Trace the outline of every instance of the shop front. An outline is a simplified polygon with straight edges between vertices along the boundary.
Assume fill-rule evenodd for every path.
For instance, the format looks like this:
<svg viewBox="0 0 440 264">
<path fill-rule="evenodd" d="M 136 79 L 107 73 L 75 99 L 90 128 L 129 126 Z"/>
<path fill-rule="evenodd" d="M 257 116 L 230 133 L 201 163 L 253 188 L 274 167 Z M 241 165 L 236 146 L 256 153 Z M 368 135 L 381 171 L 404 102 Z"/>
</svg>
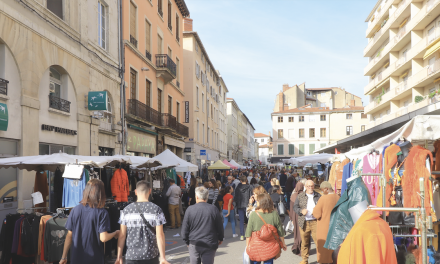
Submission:
<svg viewBox="0 0 440 264">
<path fill-rule="evenodd" d="M 127 142 L 127 155 L 137 156 L 150 157 L 154 157 L 156 154 L 156 133 L 152 131 L 131 125 L 129 125 L 128 131 Z"/>
<path fill-rule="evenodd" d="M 165 135 L 164 136 L 164 142 L 166 149 L 168 149 L 178 156 L 180 158 L 182 158 L 186 160 L 183 156 L 185 146 L 185 142 L 184 142 L 181 140 Z"/>
</svg>

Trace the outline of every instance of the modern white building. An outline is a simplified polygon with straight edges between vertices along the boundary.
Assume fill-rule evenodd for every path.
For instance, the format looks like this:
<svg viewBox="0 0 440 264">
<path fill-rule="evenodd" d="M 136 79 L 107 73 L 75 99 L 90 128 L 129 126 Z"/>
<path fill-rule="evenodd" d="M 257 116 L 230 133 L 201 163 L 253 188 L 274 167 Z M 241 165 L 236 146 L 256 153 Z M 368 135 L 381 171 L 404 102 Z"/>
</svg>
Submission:
<svg viewBox="0 0 440 264">
<path fill-rule="evenodd" d="M 261 161 L 261 165 L 268 165 L 270 162 L 270 158 L 272 158 L 273 153 L 272 142 L 272 138 L 269 132 L 269 135 L 268 135 L 261 133 L 256 133 L 254 134 L 255 142 L 259 144 L 258 148 L 259 160 Z"/>
</svg>

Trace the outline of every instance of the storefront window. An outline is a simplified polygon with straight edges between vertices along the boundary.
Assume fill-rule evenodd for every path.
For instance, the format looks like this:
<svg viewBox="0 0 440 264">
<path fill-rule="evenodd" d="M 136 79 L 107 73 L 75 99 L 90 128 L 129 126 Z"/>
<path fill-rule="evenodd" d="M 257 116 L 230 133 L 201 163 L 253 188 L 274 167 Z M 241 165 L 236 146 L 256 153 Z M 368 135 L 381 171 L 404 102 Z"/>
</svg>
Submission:
<svg viewBox="0 0 440 264">
<path fill-rule="evenodd" d="M 113 156 L 114 151 L 115 150 L 111 148 L 99 147 L 99 156 Z"/>
<path fill-rule="evenodd" d="M 0 203 L 3 203 L 3 197 L 12 197 L 15 202 L 17 199 L 17 169 L 13 168 L 9 168 L 7 169 L 0 169 L 0 194 L 1 192 L 0 199 Z M 17 141 L 0 140 L 0 157 L 5 158 L 9 157 L 13 157 L 17 155 Z"/>
<path fill-rule="evenodd" d="M 57 145 L 47 144 L 39 144 L 39 155 L 48 155 L 58 153 L 65 153 L 71 155 L 75 155 L 76 153 L 76 147 L 68 146 Z"/>
</svg>

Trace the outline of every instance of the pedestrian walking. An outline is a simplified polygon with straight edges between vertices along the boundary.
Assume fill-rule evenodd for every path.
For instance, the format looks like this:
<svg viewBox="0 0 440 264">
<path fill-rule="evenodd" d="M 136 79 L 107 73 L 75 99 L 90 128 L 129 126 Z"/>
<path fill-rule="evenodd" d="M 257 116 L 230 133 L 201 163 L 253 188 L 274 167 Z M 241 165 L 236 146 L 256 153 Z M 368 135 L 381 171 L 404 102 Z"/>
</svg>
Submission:
<svg viewBox="0 0 440 264">
<path fill-rule="evenodd" d="M 301 236 L 298 226 L 299 228 L 298 221 L 298 214 L 293 210 L 293 206 L 296 200 L 298 195 L 302 193 L 304 189 L 304 185 L 302 182 L 298 182 L 290 198 L 290 211 L 289 216 L 291 221 L 292 221 L 294 228 L 293 232 L 294 240 L 291 250 L 294 254 L 299 255 L 301 254 Z"/>
<path fill-rule="evenodd" d="M 249 200 L 252 195 L 252 188 L 248 183 L 247 185 L 247 180 L 246 176 L 241 176 L 240 179 L 241 183 L 237 186 L 235 193 L 235 197 L 236 207 L 239 215 L 240 227 L 240 240 L 244 240 L 245 233 L 244 230 L 244 225 L 246 212 L 246 208 Z"/>
<path fill-rule="evenodd" d="M 298 196 L 293 207 L 294 211 L 298 214 L 298 226 L 300 230 L 301 238 L 302 241 L 301 246 L 301 252 L 302 260 L 299 264 L 308 264 L 309 253 L 311 245 L 311 237 L 316 245 L 317 239 L 316 233 L 317 229 L 317 222 L 316 218 L 312 214 L 314 209 L 321 195 L 314 191 L 314 182 L 311 180 L 307 180 L 305 185 L 306 191 L 298 195 Z"/>
<path fill-rule="evenodd" d="M 287 178 L 287 176 L 284 169 L 282 170 L 281 171 L 281 172 L 279 176 L 279 183 L 281 184 L 279 184 L 282 189 L 282 192 L 285 193 L 286 191 L 285 189 L 288 176 Z"/>
<path fill-rule="evenodd" d="M 233 198 L 232 194 L 233 190 L 232 187 L 229 186 L 223 189 L 222 188 L 221 194 L 223 197 L 223 208 L 222 212 L 224 221 L 223 222 L 223 228 L 225 229 L 227 225 L 228 221 L 231 222 L 232 227 L 233 237 L 238 237 L 238 233 L 237 235 L 235 229 L 236 224 L 235 217 L 235 211 L 233 205 Z"/>
<path fill-rule="evenodd" d="M 208 182 L 208 190 L 209 192 L 208 203 L 213 205 L 217 207 L 218 209 L 217 201 L 217 197 L 219 192 L 216 181 L 212 179 Z"/>
<path fill-rule="evenodd" d="M 65 227 L 67 231 L 62 257 L 59 264 L 67 264 L 67 256 L 71 247 L 70 258 L 70 263 L 84 263 L 104 264 L 104 243 L 113 238 L 119 238 L 119 230 L 110 234 L 110 220 L 108 212 L 104 209 L 106 197 L 104 185 L 102 181 L 98 179 L 92 179 L 87 184 L 83 192 L 83 198 L 79 205 L 75 206 L 72 210 L 67 220 Z"/>
<path fill-rule="evenodd" d="M 289 210 L 280 186 L 279 185 L 275 185 L 272 189 L 272 194 L 270 194 L 270 196 L 274 204 L 274 208 L 276 208 L 278 213 L 280 217 L 281 222 L 283 225 L 285 218 L 285 214 L 289 215 L 287 214 L 289 213 L 288 210 Z M 284 205 L 285 213 L 280 212 L 279 203 L 282 203 L 283 207 Z"/>
<path fill-rule="evenodd" d="M 127 250 L 125 256 L 125 264 L 170 264 L 166 261 L 165 254 L 165 238 L 163 226 L 166 222 L 164 214 L 160 207 L 149 201 L 151 193 L 151 185 L 147 182 L 143 180 L 137 183 L 135 191 L 137 198 L 137 202 L 130 204 L 122 210 L 120 218 L 120 236 L 118 242 L 117 258 L 115 264 L 123 264 L 122 256 L 126 240 Z"/>
<path fill-rule="evenodd" d="M 250 184 L 253 189 L 261 185 L 258 184 L 258 183 L 256 178 L 252 178 L 250 182 Z"/>
<path fill-rule="evenodd" d="M 224 236 L 224 231 L 222 221 L 222 217 L 219 211 L 214 206 L 207 204 L 208 197 L 209 193 L 207 189 L 203 187 L 197 187 L 195 191 L 196 193 L 196 204 L 187 208 L 183 221 L 181 235 L 189 250 L 191 264 L 213 264 L 216 251 L 218 246 L 222 244 Z"/>
<path fill-rule="evenodd" d="M 288 208 L 290 208 L 290 198 L 292 193 L 295 188 L 296 184 L 296 180 L 297 174 L 292 172 L 288 178 L 287 178 L 285 186 L 285 192 L 287 199 L 288 197 L 287 204 Z"/>
<path fill-rule="evenodd" d="M 281 253 L 281 247 L 285 252 L 287 248 L 284 239 L 285 231 L 278 214 L 274 208 L 272 200 L 268 194 L 259 194 L 256 199 L 257 205 L 255 212 L 251 214 L 246 231 L 246 250 L 249 255 L 252 264 L 258 264 L 262 261 L 266 264 L 272 264 L 276 256 Z M 261 229 L 265 225 L 272 225 L 271 231 L 277 233 L 269 234 L 263 239 L 259 237 Z M 264 258 L 267 255 L 270 255 L 274 257 Z M 276 248 L 279 252 L 275 251 Z"/>
<path fill-rule="evenodd" d="M 336 194 L 334 192 L 330 183 L 326 181 L 321 183 L 320 187 L 324 194 L 319 200 L 316 206 L 313 211 L 313 216 L 318 220 L 317 225 L 317 243 L 315 240 L 317 251 L 317 259 L 319 263 L 332 263 L 332 256 L 333 250 L 330 250 L 323 247 L 326 241 L 329 227 L 331 212 L 334 207 L 337 203 L 340 197 Z"/>
<path fill-rule="evenodd" d="M 195 194 L 195 189 L 197 186 L 197 182 L 195 178 L 191 178 L 190 183 L 190 187 L 188 193 L 189 200 L 188 202 L 188 206 L 193 205 L 196 203 Z"/>
<path fill-rule="evenodd" d="M 275 178 L 272 178 L 270 182 L 270 186 L 268 190 L 267 191 L 270 195 L 272 192 L 272 190 L 273 186 L 277 185 L 280 186 L 280 183 L 278 179 L 274 177 Z"/>
<path fill-rule="evenodd" d="M 169 183 L 170 181 L 170 186 L 165 195 L 169 197 L 168 202 L 168 207 L 170 216 L 171 224 L 170 229 L 179 228 L 180 228 L 181 224 L 181 217 L 179 209 L 180 198 L 181 194 L 181 188 L 176 185 L 174 180 L 170 178 Z"/>
<path fill-rule="evenodd" d="M 246 217 L 249 218 L 250 214 L 255 211 L 256 207 L 257 207 L 256 198 L 259 194 L 266 193 L 267 195 L 267 193 L 263 186 L 259 186 L 253 189 L 253 193 L 249 200 L 248 209 L 247 207 L 246 213 Z"/>
</svg>

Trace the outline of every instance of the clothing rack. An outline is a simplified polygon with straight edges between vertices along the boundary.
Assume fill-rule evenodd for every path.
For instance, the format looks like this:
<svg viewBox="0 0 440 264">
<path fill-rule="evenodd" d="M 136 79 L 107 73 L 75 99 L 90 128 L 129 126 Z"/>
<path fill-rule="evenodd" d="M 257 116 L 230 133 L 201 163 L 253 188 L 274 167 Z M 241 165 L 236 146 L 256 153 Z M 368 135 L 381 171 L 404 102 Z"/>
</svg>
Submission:
<svg viewBox="0 0 440 264">
<path fill-rule="evenodd" d="M 25 210 L 23 211 L 30 210 L 38 210 L 45 209 L 49 209 L 49 207 L 37 207 L 33 208 L 17 208 L 16 211 L 18 212 L 20 210 Z"/>
</svg>

